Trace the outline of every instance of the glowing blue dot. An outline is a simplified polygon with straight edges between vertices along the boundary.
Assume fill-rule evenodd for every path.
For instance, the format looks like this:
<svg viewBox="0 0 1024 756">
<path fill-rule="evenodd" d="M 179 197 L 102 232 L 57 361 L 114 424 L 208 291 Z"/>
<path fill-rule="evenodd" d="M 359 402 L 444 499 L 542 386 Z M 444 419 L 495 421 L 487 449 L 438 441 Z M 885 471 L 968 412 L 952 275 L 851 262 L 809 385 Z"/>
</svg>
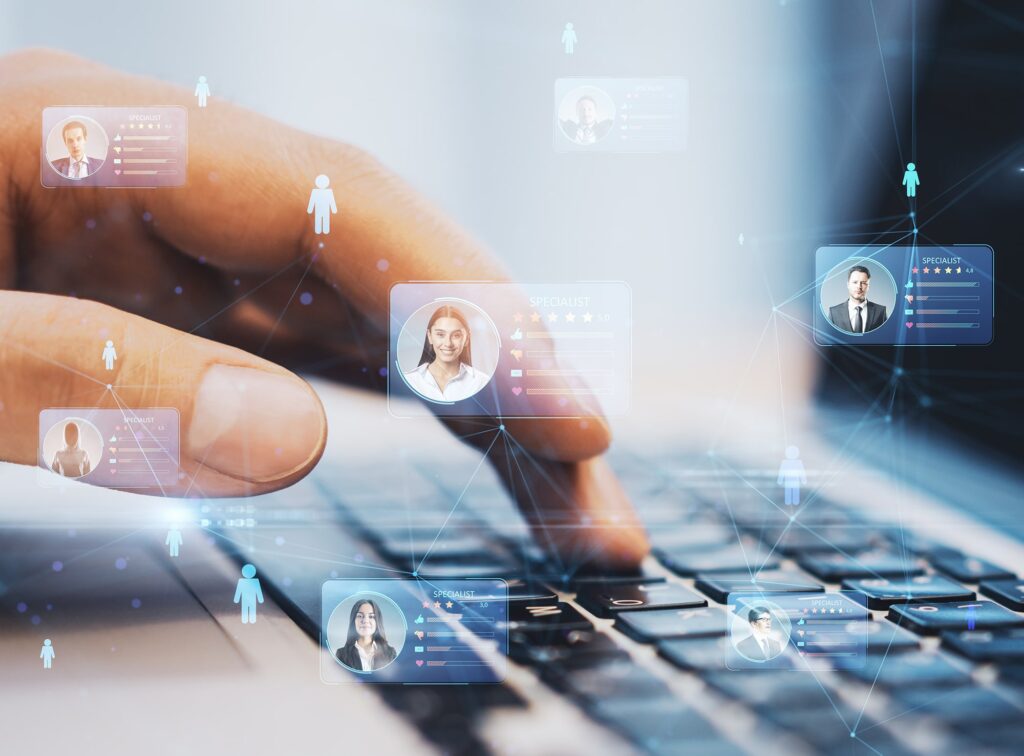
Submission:
<svg viewBox="0 0 1024 756">
<path fill-rule="evenodd" d="M 380 377 L 387 377 L 388 373 L 388 368 L 386 367 L 381 367 L 378 371 Z"/>
<path fill-rule="evenodd" d="M 336 578 L 338 577 L 338 573 L 336 570 L 332 570 L 330 574 L 330 575 L 332 578 Z"/>
<path fill-rule="evenodd" d="M 300 303 L 304 305 L 308 305 L 312 303 L 313 299 L 313 295 L 309 292 L 303 292 L 299 298 Z"/>
<path fill-rule="evenodd" d="M 379 271 L 384 272 L 388 270 L 390 265 L 387 259 L 380 259 L 377 263 L 377 267 Z"/>
<path fill-rule="evenodd" d="M 17 611 L 20 613 L 25 613 L 27 610 L 27 604 L 24 602 L 19 602 L 16 606 Z"/>
<path fill-rule="evenodd" d="M 180 286 L 176 286 L 174 290 L 175 294 L 179 295 L 183 293 L 183 288 L 179 285 Z"/>
<path fill-rule="evenodd" d="M 293 580 L 289 577 L 284 577 L 286 578 L 283 578 L 282 582 L 285 587 L 289 587 L 293 584 Z"/>
<path fill-rule="evenodd" d="M 506 429 L 506 428 L 504 424 L 502 424 L 498 426 L 500 431 L 505 431 Z"/>
<path fill-rule="evenodd" d="M 119 570 L 124 570 L 127 566 L 127 561 L 124 557 L 120 557 L 115 560 L 115 568 Z"/>
<path fill-rule="evenodd" d="M 95 229 L 96 225 L 96 221 L 93 219 L 88 219 L 85 224 L 86 228 L 91 230 Z"/>
<path fill-rule="evenodd" d="M 140 608 L 142 603 L 141 600 L 137 598 L 132 598 L 131 603 L 132 608 L 136 609 Z"/>
<path fill-rule="evenodd" d="M 151 221 L 153 216 L 152 215 L 149 211 L 145 211 L 142 216 L 142 217 L 145 222 L 149 222 Z"/>
<path fill-rule="evenodd" d="M 64 565 L 60 560 L 52 562 L 52 567 L 53 571 L 58 572 L 62 570 Z"/>
<path fill-rule="evenodd" d="M 275 539 L 275 544 L 279 546 L 281 546 L 285 544 L 285 539 L 281 536 L 277 536 Z"/>
<path fill-rule="evenodd" d="M 31 618 L 31 623 L 34 625 L 39 625 L 41 622 L 41 617 L 38 615 L 33 615 Z"/>
<path fill-rule="evenodd" d="M 204 256 L 199 256 L 198 260 L 200 264 L 205 265 L 207 262 L 207 258 Z"/>
<path fill-rule="evenodd" d="M 53 605 L 51 604 L 47 604 L 46 606 L 46 610 L 48 611 L 52 611 L 53 607 Z"/>
<path fill-rule="evenodd" d="M 240 285 L 240 279 L 236 278 L 233 281 L 233 285 L 237 287 L 238 286 Z"/>
</svg>

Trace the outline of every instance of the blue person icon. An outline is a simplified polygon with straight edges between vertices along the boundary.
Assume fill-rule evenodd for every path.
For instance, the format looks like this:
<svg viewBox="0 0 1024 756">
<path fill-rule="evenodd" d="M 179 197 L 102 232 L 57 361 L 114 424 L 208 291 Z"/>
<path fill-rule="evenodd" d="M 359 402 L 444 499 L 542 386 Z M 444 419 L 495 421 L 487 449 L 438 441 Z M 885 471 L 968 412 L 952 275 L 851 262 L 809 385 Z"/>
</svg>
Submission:
<svg viewBox="0 0 1024 756">
<path fill-rule="evenodd" d="M 574 47 L 578 40 L 573 24 L 571 22 L 566 24 L 562 35 L 561 40 L 564 46 L 565 53 L 570 55 L 574 53 Z"/>
<path fill-rule="evenodd" d="M 330 234 L 330 216 L 338 212 L 333 189 L 329 188 L 330 180 L 328 176 L 321 174 L 315 178 L 315 187 L 311 192 L 307 209 L 307 214 L 314 214 L 314 226 L 316 234 Z"/>
<path fill-rule="evenodd" d="M 906 188 L 907 197 L 916 197 L 916 189 L 921 183 L 917 172 L 915 163 L 909 162 L 907 166 L 902 183 Z"/>
<path fill-rule="evenodd" d="M 211 94 L 206 75 L 199 75 L 194 95 L 198 98 L 198 106 L 204 109 L 207 105 L 207 97 Z"/>
<path fill-rule="evenodd" d="M 233 603 L 241 603 L 241 616 L 243 624 L 256 623 L 256 603 L 265 603 L 259 580 L 256 576 L 256 567 L 251 564 L 246 564 L 241 569 L 242 578 L 238 581 Z"/>
<path fill-rule="evenodd" d="M 798 447 L 790 445 L 785 449 L 786 459 L 782 460 L 779 470 L 777 483 L 785 488 L 785 504 L 795 506 L 799 504 L 800 498 L 800 487 L 807 484 L 806 472 L 802 461 Z"/>
<path fill-rule="evenodd" d="M 182 534 L 176 523 L 175 525 L 174 523 L 168 531 L 165 541 L 165 545 L 169 546 L 169 555 L 172 557 L 179 557 L 179 548 L 183 542 Z"/>
<path fill-rule="evenodd" d="M 40 657 L 43 661 L 43 665 L 44 669 L 52 669 L 52 661 L 55 657 L 55 653 L 50 639 L 45 639 L 41 648 Z"/>
</svg>

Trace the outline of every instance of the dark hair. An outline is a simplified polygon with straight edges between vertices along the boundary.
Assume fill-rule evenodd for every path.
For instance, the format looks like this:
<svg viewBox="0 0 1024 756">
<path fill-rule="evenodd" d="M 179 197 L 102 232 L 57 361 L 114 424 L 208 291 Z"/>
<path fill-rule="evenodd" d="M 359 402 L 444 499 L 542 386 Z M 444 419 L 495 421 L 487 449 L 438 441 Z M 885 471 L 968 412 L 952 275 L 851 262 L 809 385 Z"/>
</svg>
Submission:
<svg viewBox="0 0 1024 756">
<path fill-rule="evenodd" d="M 66 132 L 74 128 L 81 128 L 85 137 L 87 137 L 88 133 L 85 124 L 79 121 L 68 121 L 62 129 L 62 140 L 66 139 Z"/>
<path fill-rule="evenodd" d="M 376 626 L 373 638 L 373 642 L 378 642 L 383 646 L 387 646 L 388 643 L 383 625 L 383 619 L 378 605 L 373 599 L 359 599 L 353 606 L 351 610 L 347 637 L 345 646 L 350 647 L 354 645 L 358 639 L 358 634 L 355 629 L 355 624 L 356 616 L 363 605 L 368 604 L 370 605 L 374 614 Z"/>
<path fill-rule="evenodd" d="M 771 615 L 770 611 L 767 607 L 759 606 L 751 609 L 748 613 L 748 622 L 751 623 L 755 622 L 759 617 L 759 615 L 768 613 L 770 617 Z"/>
<path fill-rule="evenodd" d="M 871 275 L 870 271 L 867 267 L 860 265 L 854 265 L 848 272 L 848 281 L 854 272 L 858 272 L 865 273 L 870 280 Z"/>
<path fill-rule="evenodd" d="M 64 428 L 64 436 L 65 442 L 68 446 L 72 446 L 78 443 L 80 439 L 80 431 L 78 425 L 73 422 L 68 422 Z"/>
<path fill-rule="evenodd" d="M 432 315 L 427 325 L 423 348 L 420 359 L 417 366 L 432 363 L 436 358 L 436 353 L 430 342 L 429 332 L 439 318 L 452 318 L 461 322 L 466 332 L 466 340 L 462 351 L 459 357 L 460 363 L 472 366 L 471 354 L 470 331 L 468 321 L 461 311 L 451 305 L 444 305 L 436 310 Z"/>
</svg>

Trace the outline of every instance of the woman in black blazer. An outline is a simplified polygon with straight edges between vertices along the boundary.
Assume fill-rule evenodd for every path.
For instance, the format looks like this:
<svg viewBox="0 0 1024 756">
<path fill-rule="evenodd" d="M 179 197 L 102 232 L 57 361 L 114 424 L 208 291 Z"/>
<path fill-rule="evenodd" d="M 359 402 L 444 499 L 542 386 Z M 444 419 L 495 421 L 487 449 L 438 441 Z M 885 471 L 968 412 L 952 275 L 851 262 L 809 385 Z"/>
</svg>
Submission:
<svg viewBox="0 0 1024 756">
<path fill-rule="evenodd" d="M 388 666 L 397 656 L 396 650 L 388 643 L 383 624 L 383 619 L 376 601 L 369 599 L 356 602 L 352 607 L 346 644 L 336 651 L 336 657 L 343 665 L 357 672 L 372 672 Z"/>
</svg>

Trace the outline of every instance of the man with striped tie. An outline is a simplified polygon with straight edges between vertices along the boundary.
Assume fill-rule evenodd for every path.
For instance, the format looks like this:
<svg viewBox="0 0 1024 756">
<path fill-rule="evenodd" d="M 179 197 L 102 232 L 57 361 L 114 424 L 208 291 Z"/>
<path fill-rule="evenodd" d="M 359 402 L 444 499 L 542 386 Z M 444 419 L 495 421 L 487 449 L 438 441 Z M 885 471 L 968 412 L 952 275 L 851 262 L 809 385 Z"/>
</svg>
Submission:
<svg viewBox="0 0 1024 756">
<path fill-rule="evenodd" d="M 65 124 L 62 130 L 62 138 L 68 150 L 69 157 L 55 160 L 50 163 L 61 175 L 74 180 L 80 180 L 96 172 L 102 164 L 103 160 L 94 158 L 90 159 L 86 153 L 86 146 L 88 134 L 85 124 L 80 121 L 72 120 Z"/>
<path fill-rule="evenodd" d="M 838 328 L 850 333 L 861 334 L 869 332 L 883 325 L 887 318 L 887 307 L 868 301 L 867 295 L 870 284 L 871 273 L 868 268 L 862 265 L 855 265 L 849 270 L 847 284 L 849 299 L 830 308 L 830 321 Z"/>
</svg>

